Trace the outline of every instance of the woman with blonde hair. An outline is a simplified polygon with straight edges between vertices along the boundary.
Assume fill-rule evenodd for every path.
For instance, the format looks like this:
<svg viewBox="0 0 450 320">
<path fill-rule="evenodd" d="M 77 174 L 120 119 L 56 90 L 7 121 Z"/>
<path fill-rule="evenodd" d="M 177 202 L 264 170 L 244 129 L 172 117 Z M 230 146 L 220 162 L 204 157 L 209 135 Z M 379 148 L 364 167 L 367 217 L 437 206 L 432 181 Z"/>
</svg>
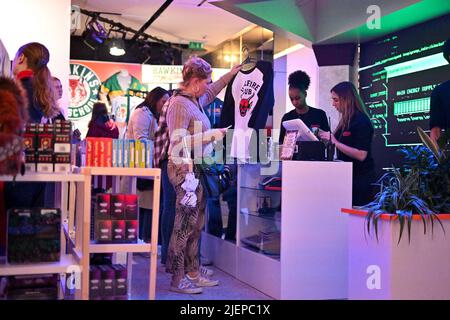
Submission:
<svg viewBox="0 0 450 320">
<path fill-rule="evenodd" d="M 206 199 L 202 185 L 194 179 L 199 179 L 199 171 L 189 163 L 201 161 L 201 157 L 211 155 L 213 150 L 212 142 L 223 139 L 227 129 L 211 129 L 211 125 L 203 107 L 211 103 L 217 95 L 232 79 L 239 71 L 241 67 L 237 66 L 217 81 L 210 84 L 212 71 L 211 66 L 201 58 L 193 56 L 184 65 L 182 73 L 183 79 L 179 90 L 175 90 L 173 95 L 163 110 L 159 125 L 162 128 L 166 121 L 170 140 L 168 148 L 168 162 L 167 169 L 169 179 L 175 190 L 176 196 L 176 210 L 174 226 L 171 236 L 166 264 L 166 270 L 172 274 L 171 290 L 177 292 L 191 294 L 202 292 L 202 287 L 209 287 L 218 285 L 218 281 L 212 280 L 200 273 L 198 250 L 200 236 L 205 220 Z M 202 155 L 197 155 L 199 150 Z"/>
<path fill-rule="evenodd" d="M 375 180 L 374 163 L 372 156 L 371 146 L 374 131 L 369 116 L 365 110 L 364 105 L 354 85 L 350 82 L 341 82 L 331 89 L 332 104 L 340 114 L 340 121 L 334 133 L 326 132 L 321 132 L 320 137 L 325 140 L 330 140 L 336 146 L 338 159 L 344 161 L 353 162 L 353 205 L 360 206 L 367 204 L 372 201 L 373 195 L 373 190 L 372 185 Z"/>
</svg>

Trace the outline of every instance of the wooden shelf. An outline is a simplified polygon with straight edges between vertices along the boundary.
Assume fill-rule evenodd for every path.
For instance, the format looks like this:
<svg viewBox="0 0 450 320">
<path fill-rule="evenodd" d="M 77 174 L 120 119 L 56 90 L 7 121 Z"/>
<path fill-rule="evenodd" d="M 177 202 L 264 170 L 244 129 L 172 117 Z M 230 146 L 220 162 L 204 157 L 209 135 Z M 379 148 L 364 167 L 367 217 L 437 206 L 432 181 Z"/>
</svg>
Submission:
<svg viewBox="0 0 450 320">
<path fill-rule="evenodd" d="M 71 255 L 62 255 L 59 262 L 46 263 L 24 264 L 10 264 L 6 263 L 6 257 L 0 258 L 0 276 L 26 275 L 45 274 L 66 273 L 69 266 L 78 265 L 75 258 Z"/>
<path fill-rule="evenodd" d="M 121 252 L 128 253 L 147 253 L 151 252 L 151 244 L 140 241 L 138 243 L 110 244 L 99 244 L 91 241 L 89 248 L 89 253 L 117 253 Z"/>
<path fill-rule="evenodd" d="M 66 173 L 68 174 L 52 173 L 28 173 L 23 176 L 19 175 L 16 177 L 15 181 L 20 182 L 83 182 L 85 178 L 84 175 L 78 174 L 74 174 Z M 0 175 L 0 181 L 13 181 L 13 176 Z"/>
<path fill-rule="evenodd" d="M 161 170 L 156 168 L 130 168 L 108 167 L 83 167 L 80 172 L 85 172 L 92 175 L 119 176 L 127 176 L 138 177 L 142 176 L 153 177 L 160 177 L 161 173 Z"/>
</svg>

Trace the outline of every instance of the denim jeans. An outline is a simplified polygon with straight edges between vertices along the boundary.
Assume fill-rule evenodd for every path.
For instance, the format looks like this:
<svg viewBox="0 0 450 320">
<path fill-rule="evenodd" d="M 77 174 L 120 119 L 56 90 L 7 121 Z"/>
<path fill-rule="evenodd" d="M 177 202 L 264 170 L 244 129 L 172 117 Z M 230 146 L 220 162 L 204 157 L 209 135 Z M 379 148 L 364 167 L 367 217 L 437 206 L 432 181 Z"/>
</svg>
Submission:
<svg viewBox="0 0 450 320">
<path fill-rule="evenodd" d="M 176 209 L 176 194 L 174 189 L 171 183 L 170 183 L 167 171 L 168 160 L 162 161 L 160 167 L 161 167 L 162 197 L 163 199 L 162 204 L 161 225 L 160 229 L 161 237 L 161 263 L 164 264 L 166 263 L 167 256 L 169 244 L 174 224 Z"/>
</svg>

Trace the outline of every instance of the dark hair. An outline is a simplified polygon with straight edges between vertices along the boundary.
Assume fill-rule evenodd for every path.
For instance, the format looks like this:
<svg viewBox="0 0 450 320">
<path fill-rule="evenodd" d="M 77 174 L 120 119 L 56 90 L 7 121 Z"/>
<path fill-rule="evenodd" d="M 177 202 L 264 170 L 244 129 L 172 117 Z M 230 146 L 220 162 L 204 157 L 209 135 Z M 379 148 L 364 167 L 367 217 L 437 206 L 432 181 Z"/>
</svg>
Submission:
<svg viewBox="0 0 450 320">
<path fill-rule="evenodd" d="M 0 127 L 0 132 L 14 132 L 18 128 L 23 128 L 28 119 L 28 109 L 27 111 L 28 101 L 26 93 L 20 82 L 10 78 L 4 77 L 0 77 Z"/>
<path fill-rule="evenodd" d="M 100 102 L 98 102 L 93 105 L 92 116 L 90 121 L 88 125 L 90 128 L 92 124 L 93 125 L 96 120 L 103 116 L 105 116 L 109 113 L 105 104 Z"/>
<path fill-rule="evenodd" d="M 356 88 L 353 83 L 349 82 L 341 82 L 333 87 L 330 92 L 334 92 L 338 96 L 340 100 L 341 112 L 341 118 L 337 127 L 336 131 L 340 129 L 344 130 L 348 129 L 351 120 L 355 113 L 359 112 L 358 111 L 368 115 L 366 111 L 362 100 Z"/>
<path fill-rule="evenodd" d="M 306 72 L 299 70 L 290 74 L 288 79 L 288 83 L 290 88 L 295 88 L 305 92 L 307 91 L 310 85 L 311 80 L 309 76 Z"/>
<path fill-rule="evenodd" d="M 27 66 L 34 72 L 33 83 L 33 99 L 41 106 L 44 116 L 48 118 L 52 118 L 56 116 L 60 113 L 57 103 L 56 94 L 51 73 L 47 66 L 50 59 L 50 54 L 47 48 L 43 45 L 37 42 L 32 42 L 25 45 L 18 49 L 17 55 L 23 54 L 27 59 Z"/>
<path fill-rule="evenodd" d="M 443 54 L 445 59 L 450 63 L 450 37 L 445 43 L 443 47 Z"/>
<path fill-rule="evenodd" d="M 145 107 L 149 108 L 149 109 L 155 117 L 158 116 L 156 108 L 157 102 L 165 95 L 170 93 L 162 87 L 157 87 L 155 88 L 149 92 L 144 102 L 143 102 L 135 108 L 140 108 Z"/>
</svg>

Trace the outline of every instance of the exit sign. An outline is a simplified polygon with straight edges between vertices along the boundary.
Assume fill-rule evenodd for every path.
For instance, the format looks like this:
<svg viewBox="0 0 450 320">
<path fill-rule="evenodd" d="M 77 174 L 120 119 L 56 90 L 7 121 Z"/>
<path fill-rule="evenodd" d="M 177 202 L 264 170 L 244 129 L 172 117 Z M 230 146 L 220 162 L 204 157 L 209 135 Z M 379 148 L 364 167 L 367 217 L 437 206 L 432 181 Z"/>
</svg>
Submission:
<svg viewBox="0 0 450 320">
<path fill-rule="evenodd" d="M 190 42 L 189 45 L 189 49 L 196 50 L 201 50 L 205 49 L 203 47 L 203 43 L 199 42 Z"/>
</svg>

